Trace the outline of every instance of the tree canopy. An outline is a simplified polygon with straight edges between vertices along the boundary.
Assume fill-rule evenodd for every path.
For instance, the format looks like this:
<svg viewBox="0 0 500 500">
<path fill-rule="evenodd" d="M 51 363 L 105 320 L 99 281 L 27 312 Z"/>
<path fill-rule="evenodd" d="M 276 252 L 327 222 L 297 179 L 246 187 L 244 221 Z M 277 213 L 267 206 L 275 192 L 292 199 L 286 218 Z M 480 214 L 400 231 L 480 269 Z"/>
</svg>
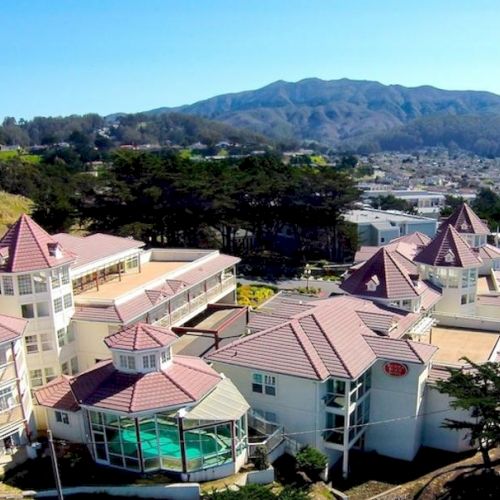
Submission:
<svg viewBox="0 0 500 500">
<path fill-rule="evenodd" d="M 473 362 L 467 358 L 462 358 L 471 368 L 450 369 L 450 378 L 437 382 L 438 391 L 447 394 L 452 398 L 450 406 L 455 409 L 464 410 L 470 413 L 470 418 L 464 420 L 444 419 L 443 426 L 450 429 L 467 431 L 470 445 L 478 447 L 483 457 L 484 464 L 490 468 L 491 462 L 488 452 L 500 444 L 500 363 L 490 362 L 479 364 Z"/>
</svg>

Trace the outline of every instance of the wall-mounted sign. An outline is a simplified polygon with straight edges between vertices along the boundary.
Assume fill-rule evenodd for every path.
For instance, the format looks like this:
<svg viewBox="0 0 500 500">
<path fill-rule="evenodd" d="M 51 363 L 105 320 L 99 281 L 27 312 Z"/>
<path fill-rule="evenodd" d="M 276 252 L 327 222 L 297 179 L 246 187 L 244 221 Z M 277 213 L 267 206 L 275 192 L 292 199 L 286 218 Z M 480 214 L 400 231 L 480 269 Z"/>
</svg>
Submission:
<svg viewBox="0 0 500 500">
<path fill-rule="evenodd" d="M 397 377 L 402 377 L 407 375 L 409 370 L 407 365 L 401 363 L 395 362 L 389 362 L 385 363 L 383 368 L 385 373 L 390 376 Z"/>
</svg>

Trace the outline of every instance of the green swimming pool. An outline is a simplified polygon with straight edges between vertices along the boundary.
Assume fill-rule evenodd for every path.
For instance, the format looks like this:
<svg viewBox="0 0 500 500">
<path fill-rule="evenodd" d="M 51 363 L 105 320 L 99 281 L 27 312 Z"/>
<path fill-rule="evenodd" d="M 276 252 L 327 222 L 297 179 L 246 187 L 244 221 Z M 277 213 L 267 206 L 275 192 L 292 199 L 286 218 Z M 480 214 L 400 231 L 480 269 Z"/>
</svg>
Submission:
<svg viewBox="0 0 500 500">
<path fill-rule="evenodd" d="M 140 438 L 143 456 L 145 459 L 158 457 L 158 449 L 161 456 L 176 458 L 181 458 L 181 450 L 178 430 L 176 426 L 157 423 L 158 435 L 154 423 L 147 423 L 140 426 Z M 188 460 L 196 459 L 213 455 L 230 448 L 215 436 L 202 430 L 184 432 L 186 453 Z M 128 428 L 122 428 L 113 440 L 108 444 L 111 448 L 115 445 L 120 446 L 120 438 L 122 443 L 124 455 L 135 455 L 137 447 L 137 438 L 135 426 Z"/>
</svg>

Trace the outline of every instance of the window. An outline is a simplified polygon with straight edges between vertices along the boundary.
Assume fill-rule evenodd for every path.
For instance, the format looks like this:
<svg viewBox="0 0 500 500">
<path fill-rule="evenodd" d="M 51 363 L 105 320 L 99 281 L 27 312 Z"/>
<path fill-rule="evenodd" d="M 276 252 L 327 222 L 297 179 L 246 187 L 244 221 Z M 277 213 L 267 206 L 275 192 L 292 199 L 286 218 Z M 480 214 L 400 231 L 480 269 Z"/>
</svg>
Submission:
<svg viewBox="0 0 500 500">
<path fill-rule="evenodd" d="M 19 294 L 22 295 L 32 294 L 33 292 L 32 287 L 31 276 L 28 274 L 24 275 L 20 275 L 17 277 L 18 281 Z"/>
<path fill-rule="evenodd" d="M 70 359 L 71 373 L 73 375 L 77 374 L 79 370 L 78 359 L 77 357 L 74 357 Z"/>
<path fill-rule="evenodd" d="M 62 311 L 63 309 L 62 297 L 61 299 L 60 297 L 55 299 L 54 300 L 54 309 L 56 313 L 58 313 Z"/>
<path fill-rule="evenodd" d="M 257 409 L 252 410 L 260 417 L 268 422 L 276 423 L 278 422 L 276 413 Z"/>
<path fill-rule="evenodd" d="M 45 275 L 41 273 L 34 273 L 33 278 L 35 293 L 42 293 L 47 291 L 47 280 Z"/>
<path fill-rule="evenodd" d="M 67 267 L 63 267 L 61 271 L 61 281 L 63 285 L 69 284 L 70 280 L 69 273 L 69 268 Z"/>
<path fill-rule="evenodd" d="M 256 373 L 252 375 L 252 388 L 253 392 L 262 393 L 269 395 L 276 396 L 276 380 L 275 376 L 264 374 Z"/>
<path fill-rule="evenodd" d="M 66 343 L 66 329 L 64 328 L 57 330 L 57 334 L 58 344 L 59 347 L 63 347 Z"/>
<path fill-rule="evenodd" d="M 59 270 L 57 269 L 55 269 L 51 271 L 51 284 L 53 289 L 59 288 L 60 287 Z"/>
<path fill-rule="evenodd" d="M 135 370 L 136 366 L 135 365 L 135 358 L 132 356 L 120 355 L 119 359 L 120 363 L 120 367 L 127 369 L 134 370 Z"/>
<path fill-rule="evenodd" d="M 169 350 L 161 352 L 161 362 L 162 364 L 165 363 L 170 360 L 171 357 L 170 352 L 170 348 Z"/>
<path fill-rule="evenodd" d="M 10 387 L 5 387 L 1 389 L 0 390 L 0 411 L 8 410 L 9 409 L 13 407 L 16 403 L 15 399 L 14 399 L 12 386 L 8 386 Z"/>
<path fill-rule="evenodd" d="M 132 269 L 138 267 L 138 256 L 134 256 L 126 260 L 126 268 L 127 270 Z"/>
<path fill-rule="evenodd" d="M 72 307 L 73 303 L 72 302 L 72 297 L 71 293 L 67 293 L 69 294 L 64 295 L 64 308 L 66 309 Z"/>
<path fill-rule="evenodd" d="M 61 423 L 68 425 L 69 425 L 69 416 L 67 413 L 59 411 L 55 411 L 55 414 L 56 422 Z"/>
<path fill-rule="evenodd" d="M 49 367 L 44 369 L 45 382 L 47 383 L 56 378 L 56 376 L 53 368 L 51 367 Z"/>
<path fill-rule="evenodd" d="M 42 369 L 37 369 L 35 370 L 31 370 L 30 373 L 30 378 L 31 386 L 33 387 L 37 387 L 43 385 Z"/>
<path fill-rule="evenodd" d="M 68 343 L 73 342 L 75 339 L 74 330 L 72 324 L 70 324 L 67 328 L 66 330 L 67 340 Z"/>
<path fill-rule="evenodd" d="M 34 305 L 32 304 L 23 304 L 22 306 L 21 304 L 21 309 L 22 317 L 25 318 L 34 318 L 35 316 L 34 309 Z"/>
<path fill-rule="evenodd" d="M 29 354 L 38 352 L 38 345 L 37 336 L 35 335 L 29 335 L 25 337 L 25 341 L 26 351 Z"/>
<path fill-rule="evenodd" d="M 41 333 L 40 336 L 41 347 L 42 351 L 49 351 L 53 349 L 53 344 L 51 336 L 51 334 L 47 333 Z"/>
<path fill-rule="evenodd" d="M 49 316 L 49 303 L 47 302 L 40 302 L 36 304 L 37 317 L 45 317 Z"/>
<path fill-rule="evenodd" d="M 7 364 L 9 360 L 8 359 L 8 352 L 7 348 L 3 348 L 5 349 L 0 349 L 0 366 L 3 366 Z"/>
<path fill-rule="evenodd" d="M 461 305 L 463 305 L 467 304 L 467 294 L 463 294 L 462 296 L 461 294 Z"/>
<path fill-rule="evenodd" d="M 68 362 L 65 362 L 61 364 L 61 372 L 66 375 L 68 375 L 70 374 L 69 370 L 69 366 Z"/>
<path fill-rule="evenodd" d="M 4 294 L 7 295 L 14 295 L 14 293 L 13 280 L 11 276 L 4 276 L 3 279 L 3 286 Z"/>
<path fill-rule="evenodd" d="M 475 301 L 475 294 L 473 293 L 469 293 L 468 298 L 468 302 L 470 303 L 474 303 Z"/>
<path fill-rule="evenodd" d="M 149 355 L 143 356 L 143 367 L 144 369 L 155 368 L 156 366 L 156 358 L 154 354 Z"/>
</svg>

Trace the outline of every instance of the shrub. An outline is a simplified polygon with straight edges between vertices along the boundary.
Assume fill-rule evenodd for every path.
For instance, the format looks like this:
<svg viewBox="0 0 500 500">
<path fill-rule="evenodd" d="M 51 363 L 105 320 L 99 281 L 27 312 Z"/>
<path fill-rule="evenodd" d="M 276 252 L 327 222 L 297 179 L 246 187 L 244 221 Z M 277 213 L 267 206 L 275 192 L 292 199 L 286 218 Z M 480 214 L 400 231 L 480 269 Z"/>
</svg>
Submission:
<svg viewBox="0 0 500 500">
<path fill-rule="evenodd" d="M 263 445 L 256 446 L 255 455 L 252 460 L 254 465 L 257 470 L 266 470 L 269 466 L 268 455 L 267 448 Z"/>
<path fill-rule="evenodd" d="M 305 446 L 302 450 L 298 452 L 296 456 L 297 464 L 300 470 L 304 471 L 309 477 L 316 479 L 319 475 L 325 468 L 328 461 L 326 455 L 321 452 L 315 448 L 309 446 Z"/>
</svg>

